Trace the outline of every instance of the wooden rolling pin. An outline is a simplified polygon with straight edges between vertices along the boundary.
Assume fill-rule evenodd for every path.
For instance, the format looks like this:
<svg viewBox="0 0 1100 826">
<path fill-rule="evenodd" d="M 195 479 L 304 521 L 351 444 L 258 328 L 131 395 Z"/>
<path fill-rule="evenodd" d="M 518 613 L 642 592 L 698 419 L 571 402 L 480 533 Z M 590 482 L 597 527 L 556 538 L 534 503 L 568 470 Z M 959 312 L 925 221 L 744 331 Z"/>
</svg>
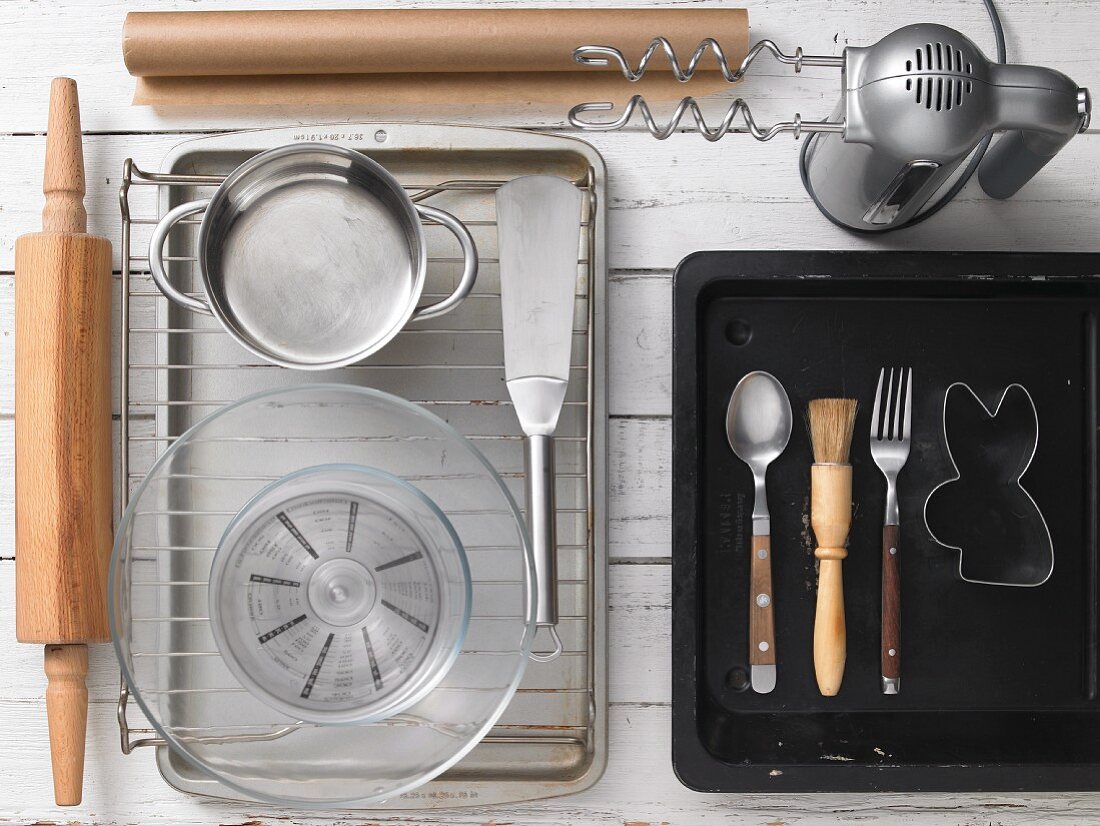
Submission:
<svg viewBox="0 0 1100 826">
<path fill-rule="evenodd" d="M 46 701 L 56 804 L 66 806 L 81 802 L 88 700 L 85 680 L 88 668 L 87 643 L 108 641 L 107 577 L 112 538 L 111 410 L 110 334 L 111 312 L 111 246 L 108 240 L 87 234 L 87 217 L 83 203 L 85 185 L 76 82 L 59 77 L 52 83 L 45 159 L 43 231 L 18 238 L 15 250 L 16 627 L 18 641 L 45 645 Z"/>
</svg>

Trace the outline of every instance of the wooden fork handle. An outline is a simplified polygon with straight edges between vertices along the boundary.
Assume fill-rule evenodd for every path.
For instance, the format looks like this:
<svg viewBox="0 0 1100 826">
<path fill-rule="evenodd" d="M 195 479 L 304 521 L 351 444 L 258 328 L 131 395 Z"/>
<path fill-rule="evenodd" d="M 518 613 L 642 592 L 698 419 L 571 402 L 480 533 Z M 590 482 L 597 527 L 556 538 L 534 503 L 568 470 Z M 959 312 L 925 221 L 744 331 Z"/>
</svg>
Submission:
<svg viewBox="0 0 1100 826">
<path fill-rule="evenodd" d="M 896 525 L 887 525 L 883 527 L 882 560 L 881 609 L 881 665 L 882 689 L 884 694 L 897 694 L 900 689 L 900 664 L 901 660 L 900 639 L 900 575 L 899 568 L 900 546 L 900 528 Z"/>
</svg>

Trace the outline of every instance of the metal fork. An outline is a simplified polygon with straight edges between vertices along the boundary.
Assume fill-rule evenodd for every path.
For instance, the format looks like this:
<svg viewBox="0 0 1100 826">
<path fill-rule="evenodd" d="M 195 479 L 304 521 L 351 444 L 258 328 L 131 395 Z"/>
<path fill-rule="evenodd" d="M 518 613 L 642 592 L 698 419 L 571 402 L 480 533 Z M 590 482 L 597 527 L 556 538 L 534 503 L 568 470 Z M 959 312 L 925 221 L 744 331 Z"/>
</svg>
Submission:
<svg viewBox="0 0 1100 826">
<path fill-rule="evenodd" d="M 912 369 L 898 368 L 895 388 L 895 370 L 883 368 L 880 372 L 871 421 L 870 448 L 873 459 L 886 478 L 887 490 L 883 536 L 881 627 L 881 664 L 882 690 L 884 694 L 897 694 L 900 690 L 900 574 L 899 570 L 900 536 L 897 489 L 897 477 L 909 457 L 911 440 L 912 396 Z"/>
</svg>

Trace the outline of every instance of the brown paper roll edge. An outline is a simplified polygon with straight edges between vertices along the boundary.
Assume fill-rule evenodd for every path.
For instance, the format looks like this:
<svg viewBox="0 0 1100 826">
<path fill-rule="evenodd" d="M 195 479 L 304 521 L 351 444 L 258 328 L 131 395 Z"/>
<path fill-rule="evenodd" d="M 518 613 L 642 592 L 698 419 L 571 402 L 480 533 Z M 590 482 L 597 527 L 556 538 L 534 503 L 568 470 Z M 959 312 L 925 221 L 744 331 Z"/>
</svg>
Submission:
<svg viewBox="0 0 1100 826">
<path fill-rule="evenodd" d="M 385 75 L 373 74 L 186 77 L 137 77 L 133 105 L 166 106 L 331 105 L 335 104 L 390 105 L 427 105 L 448 104 L 519 105 L 527 103 L 559 104 L 567 107 L 587 101 L 610 101 L 621 107 L 633 94 L 643 94 L 649 102 L 678 100 L 687 93 L 699 97 L 730 87 L 719 72 L 700 72 L 687 87 L 668 74 L 649 76 L 634 84 L 621 77 L 604 73 L 584 77 L 572 72 L 507 74 L 483 73 Z"/>
<path fill-rule="evenodd" d="M 164 12 L 133 12 L 127 15 L 123 31 L 123 53 L 127 68 L 133 76 L 213 76 L 446 72 L 495 72 L 598 71 L 575 63 L 571 52 L 580 45 L 608 45 L 620 48 L 635 62 L 656 35 L 669 38 L 684 62 L 704 37 L 716 37 L 734 64 L 744 56 L 748 40 L 748 15 L 745 9 L 684 8 L 649 9 L 406 9 Z"/>
</svg>

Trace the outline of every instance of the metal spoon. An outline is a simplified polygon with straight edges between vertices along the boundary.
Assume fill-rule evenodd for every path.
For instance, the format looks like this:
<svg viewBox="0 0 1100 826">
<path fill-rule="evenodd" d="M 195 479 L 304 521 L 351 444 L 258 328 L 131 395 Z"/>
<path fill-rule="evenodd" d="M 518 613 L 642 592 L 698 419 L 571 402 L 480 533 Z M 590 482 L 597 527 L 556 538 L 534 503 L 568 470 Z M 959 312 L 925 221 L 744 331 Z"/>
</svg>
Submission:
<svg viewBox="0 0 1100 826">
<path fill-rule="evenodd" d="M 750 574 L 751 591 L 749 627 L 751 686 L 758 693 L 769 693 L 774 689 L 776 681 L 776 666 L 771 569 L 770 520 L 767 504 L 765 478 L 768 465 L 778 457 L 786 447 L 792 431 L 793 415 L 789 399 L 781 383 L 769 373 L 758 371 L 747 374 L 737 384 L 730 399 L 726 419 L 727 438 L 735 455 L 750 467 L 754 478 L 755 493 L 752 517 L 752 547 Z"/>
</svg>

